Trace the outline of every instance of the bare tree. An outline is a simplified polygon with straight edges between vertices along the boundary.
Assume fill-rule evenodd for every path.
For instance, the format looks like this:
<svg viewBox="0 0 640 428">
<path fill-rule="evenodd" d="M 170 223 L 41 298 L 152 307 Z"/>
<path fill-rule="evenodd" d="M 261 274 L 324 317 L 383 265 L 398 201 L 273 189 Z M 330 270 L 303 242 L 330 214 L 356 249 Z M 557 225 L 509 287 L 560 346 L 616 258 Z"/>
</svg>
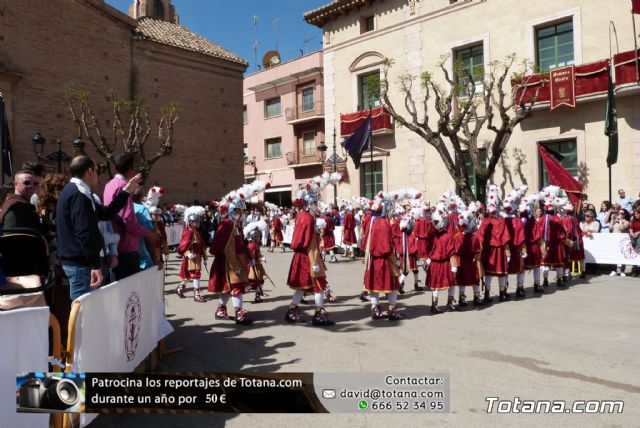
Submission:
<svg viewBox="0 0 640 428">
<path fill-rule="evenodd" d="M 108 173 L 111 178 L 113 175 L 111 168 L 112 157 L 119 145 L 123 151 L 133 153 L 138 169 L 146 176 L 150 172 L 153 166 L 160 158 L 171 154 L 174 142 L 173 138 L 174 126 L 179 117 L 180 110 L 176 102 L 172 102 L 161 110 L 161 117 L 157 126 L 158 149 L 150 156 L 146 153 L 145 146 L 153 133 L 148 111 L 148 105 L 141 97 L 127 101 L 119 99 L 112 91 L 108 98 L 113 100 L 112 108 L 113 114 L 110 138 L 105 134 L 98 119 L 94 113 L 88 92 L 82 91 L 77 92 L 69 90 L 64 93 L 71 114 L 78 131 L 78 136 L 88 140 L 102 159 L 99 163 Z M 104 123 L 109 124 L 109 120 Z"/>
<path fill-rule="evenodd" d="M 403 73 L 399 78 L 399 89 L 404 98 L 405 115 L 400 114 L 390 99 L 388 73 L 393 64 L 391 60 L 386 60 L 379 90 L 383 103 L 397 123 L 417 134 L 428 144 L 435 148 L 456 185 L 468 200 L 484 199 L 487 182 L 491 179 L 514 130 L 521 122 L 531 116 L 531 111 L 537 97 L 539 88 L 530 99 L 526 99 L 524 89 L 531 78 L 530 67 L 526 62 L 522 62 L 522 68 L 517 74 L 512 71 L 516 58 L 513 53 L 503 61 L 491 63 L 489 68 L 473 75 L 484 75 L 484 80 L 477 79 L 459 64 L 454 65 L 455 75 L 460 77 L 456 83 L 445 65 L 447 58 L 443 57 L 438 65 L 443 75 L 446 86 L 440 85 L 430 72 L 423 72 L 419 77 Z M 469 172 L 464 158 L 465 154 L 469 155 L 476 175 L 477 195 L 473 191 L 468 181 Z M 413 87 L 417 80 L 425 94 L 421 100 L 414 99 Z M 493 137 L 487 142 L 478 143 L 482 131 L 490 131 Z M 481 161 L 481 149 L 486 149 L 488 158 L 486 164 Z M 419 117 L 417 101 L 421 103 L 422 113 Z M 430 117 L 431 109 L 435 110 L 435 118 Z"/>
</svg>

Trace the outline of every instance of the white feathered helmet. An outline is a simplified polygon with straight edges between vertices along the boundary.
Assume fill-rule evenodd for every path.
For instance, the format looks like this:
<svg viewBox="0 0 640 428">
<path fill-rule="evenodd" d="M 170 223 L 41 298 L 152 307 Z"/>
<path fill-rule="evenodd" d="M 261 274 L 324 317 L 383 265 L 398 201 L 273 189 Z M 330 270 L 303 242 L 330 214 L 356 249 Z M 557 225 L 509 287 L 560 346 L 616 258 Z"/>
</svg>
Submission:
<svg viewBox="0 0 640 428">
<path fill-rule="evenodd" d="M 266 222 L 262 220 L 259 221 L 251 222 L 244 227 L 243 232 L 245 239 L 250 239 L 254 237 L 260 237 L 264 234 L 266 234 L 268 230 L 268 226 Z"/>
<path fill-rule="evenodd" d="M 293 205 L 301 208 L 308 209 L 316 202 L 320 199 L 322 190 L 330 184 L 337 184 L 342 182 L 345 178 L 339 173 L 329 173 L 325 172 L 322 176 L 316 176 L 297 192 L 296 198 L 293 202 Z"/>
<path fill-rule="evenodd" d="M 158 186 L 153 186 L 148 191 L 145 203 L 146 207 L 150 209 L 152 207 L 157 207 L 161 196 L 165 193 L 163 188 Z"/>
<path fill-rule="evenodd" d="M 528 188 L 526 185 L 524 185 L 512 190 L 505 198 L 503 202 L 503 211 L 508 215 L 512 215 L 516 214 L 519 205 L 521 200 L 525 195 Z"/>
<path fill-rule="evenodd" d="M 480 205 L 475 202 L 471 202 L 460 214 L 458 221 L 458 224 L 462 227 L 464 227 L 465 232 L 470 233 L 476 230 L 478 225 L 476 215 L 477 211 L 480 209 Z"/>
<path fill-rule="evenodd" d="M 229 193 L 222 198 L 219 205 L 219 210 L 223 215 L 227 215 L 237 209 L 246 209 L 246 201 L 252 198 L 270 187 L 270 184 L 263 181 L 257 180 L 244 186 Z"/>
<path fill-rule="evenodd" d="M 200 222 L 203 218 L 205 213 L 205 208 L 201 206 L 192 206 L 188 208 L 187 208 L 184 213 L 184 218 L 186 222 L 196 221 Z"/>
<path fill-rule="evenodd" d="M 487 194 L 486 211 L 487 215 L 493 216 L 497 216 L 500 210 L 500 200 L 498 192 L 498 187 L 493 184 L 489 186 Z"/>
<path fill-rule="evenodd" d="M 439 231 L 447 228 L 449 221 L 447 214 L 447 209 L 444 204 L 438 203 L 434 212 L 431 213 L 431 220 L 435 229 Z"/>
</svg>

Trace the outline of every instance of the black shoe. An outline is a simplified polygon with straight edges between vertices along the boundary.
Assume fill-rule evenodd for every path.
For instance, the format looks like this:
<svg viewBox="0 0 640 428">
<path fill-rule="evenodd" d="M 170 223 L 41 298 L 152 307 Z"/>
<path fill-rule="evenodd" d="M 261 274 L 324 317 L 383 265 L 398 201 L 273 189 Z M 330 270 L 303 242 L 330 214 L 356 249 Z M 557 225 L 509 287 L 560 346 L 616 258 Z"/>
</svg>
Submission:
<svg viewBox="0 0 640 428">
<path fill-rule="evenodd" d="M 373 309 L 372 307 L 371 319 L 374 320 L 378 320 L 384 318 L 384 315 L 380 306 L 381 305 L 376 305 Z"/>
<path fill-rule="evenodd" d="M 468 305 L 468 303 L 466 301 L 466 296 L 464 295 L 460 295 L 459 297 L 459 301 L 458 306 L 461 307 L 467 307 Z"/>
<path fill-rule="evenodd" d="M 440 314 L 444 312 L 444 311 L 438 308 L 437 304 L 432 304 L 431 309 L 431 313 L 434 314 Z"/>
<path fill-rule="evenodd" d="M 367 296 L 368 293 L 365 291 L 363 291 L 359 296 L 359 298 L 362 302 L 366 302 L 367 300 L 366 296 Z"/>
<path fill-rule="evenodd" d="M 302 318 L 299 316 L 298 306 L 294 307 L 289 308 L 289 309 L 285 315 L 284 319 L 286 322 L 291 324 L 296 323 L 304 323 L 307 321 Z"/>
<path fill-rule="evenodd" d="M 323 309 L 315 313 L 315 315 L 312 320 L 312 325 L 315 326 L 331 326 L 336 325 L 334 321 L 329 320 L 328 315 L 328 313 Z"/>
<path fill-rule="evenodd" d="M 526 293 L 523 287 L 517 287 L 515 295 L 516 299 L 526 298 Z"/>
<path fill-rule="evenodd" d="M 486 305 L 484 304 L 486 303 L 482 300 L 481 300 L 479 296 L 478 297 L 474 297 L 473 302 L 473 306 L 478 307 Z"/>
<path fill-rule="evenodd" d="M 301 298 L 300 303 L 301 304 L 309 305 L 308 304 L 310 303 L 304 298 L 305 297 Z"/>
<path fill-rule="evenodd" d="M 426 287 L 419 286 L 418 284 L 419 284 L 423 283 L 419 280 L 414 283 L 414 290 L 417 291 L 426 291 Z"/>
<path fill-rule="evenodd" d="M 390 321 L 395 321 L 400 320 L 405 318 L 405 315 L 401 314 L 395 309 L 391 310 L 391 309 L 387 311 L 387 319 Z"/>
<path fill-rule="evenodd" d="M 580 279 L 586 279 L 586 273 L 582 272 L 579 276 Z M 638 272 L 634 273 L 634 277 L 635 276 L 639 275 L 636 273 Z"/>
<path fill-rule="evenodd" d="M 544 289 L 539 285 L 541 284 L 534 284 L 534 285 L 533 289 L 534 293 L 544 293 Z"/>
<path fill-rule="evenodd" d="M 492 298 L 488 292 L 485 292 L 483 302 L 486 304 L 491 304 L 493 303 L 493 299 Z"/>
<path fill-rule="evenodd" d="M 564 287 L 565 285 L 565 283 L 562 278 L 558 278 L 556 281 L 556 287 Z"/>
<path fill-rule="evenodd" d="M 505 302 L 507 300 L 506 295 L 507 294 L 506 292 L 501 290 L 499 293 L 499 302 Z"/>
<path fill-rule="evenodd" d="M 455 300 L 453 297 L 449 297 L 448 300 L 447 305 L 446 307 L 448 311 L 455 311 L 458 309 L 455 305 Z"/>
<path fill-rule="evenodd" d="M 398 293 L 402 295 L 406 293 L 404 289 L 405 288 L 400 288 L 398 291 Z"/>
<path fill-rule="evenodd" d="M 239 325 L 251 325 L 254 321 L 249 317 L 247 313 L 244 309 L 236 310 L 236 314 L 235 323 Z"/>
<path fill-rule="evenodd" d="M 549 283 L 547 278 L 544 278 L 543 281 L 543 286 L 545 287 L 549 287 Z"/>
</svg>

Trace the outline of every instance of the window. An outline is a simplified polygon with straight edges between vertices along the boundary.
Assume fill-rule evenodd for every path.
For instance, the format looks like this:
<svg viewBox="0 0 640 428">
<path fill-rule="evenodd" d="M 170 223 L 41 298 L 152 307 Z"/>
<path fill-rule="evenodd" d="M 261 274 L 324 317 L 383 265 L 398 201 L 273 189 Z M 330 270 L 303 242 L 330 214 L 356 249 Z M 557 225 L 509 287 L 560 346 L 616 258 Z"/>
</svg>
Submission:
<svg viewBox="0 0 640 428">
<path fill-rule="evenodd" d="M 247 124 L 248 122 L 248 118 L 247 105 L 243 105 L 243 124 Z"/>
<path fill-rule="evenodd" d="M 372 31 L 375 29 L 375 21 L 374 16 L 367 16 L 361 18 L 361 34 L 364 33 Z"/>
<path fill-rule="evenodd" d="M 536 29 L 537 51 L 537 65 L 542 73 L 551 69 L 567 66 L 574 63 L 573 24 L 571 21 Z"/>
<path fill-rule="evenodd" d="M 472 90 L 467 73 L 471 75 L 475 84 L 475 94 L 481 94 L 483 90 L 484 72 L 484 65 L 483 44 L 473 46 L 455 51 L 455 63 L 456 83 L 458 96 L 465 96 Z"/>
<path fill-rule="evenodd" d="M 281 101 L 280 97 L 272 98 L 264 101 L 265 109 L 265 118 L 270 118 L 282 115 L 281 114 Z"/>
<path fill-rule="evenodd" d="M 303 156 L 309 156 L 315 154 L 316 150 L 315 141 L 315 131 L 303 132 Z"/>
<path fill-rule="evenodd" d="M 568 140 L 563 140 L 543 143 L 544 147 L 559 154 L 565 158 L 560 163 L 571 175 L 577 178 L 578 174 L 577 151 L 577 144 L 576 139 L 566 139 Z M 544 187 L 550 184 L 542 158 L 538 154 L 539 158 L 541 187 Z"/>
<path fill-rule="evenodd" d="M 478 191 L 476 177 L 476 172 L 470 155 L 468 151 L 464 151 L 463 154 L 463 158 L 465 162 L 467 168 L 468 174 L 468 181 L 471 189 L 476 196 L 478 195 Z M 478 153 L 480 164 L 486 166 L 487 160 L 487 153 L 486 149 L 479 149 Z"/>
<path fill-rule="evenodd" d="M 379 71 L 370 74 L 359 76 L 358 80 L 359 84 L 359 110 L 367 110 L 376 107 L 380 105 L 380 76 Z"/>
<path fill-rule="evenodd" d="M 248 162 L 249 158 L 248 148 L 248 144 L 246 143 L 243 144 L 244 161 L 245 163 Z"/>
<path fill-rule="evenodd" d="M 265 142 L 265 158 L 269 159 L 274 158 L 282 157 L 282 148 L 281 137 L 266 139 Z"/>
<path fill-rule="evenodd" d="M 314 110 L 314 88 L 312 87 L 307 87 L 309 88 L 304 88 L 302 91 L 302 111 L 304 112 L 308 112 Z"/>
<path fill-rule="evenodd" d="M 383 184 L 382 161 L 374 161 L 374 162 L 361 163 L 362 168 L 361 177 L 361 195 L 369 199 L 371 199 L 379 192 L 383 190 Z M 373 188 L 372 185 L 372 174 L 373 176 Z"/>
<path fill-rule="evenodd" d="M 154 0 L 153 7 L 153 16 L 159 18 L 164 18 L 164 8 L 161 0 Z"/>
</svg>

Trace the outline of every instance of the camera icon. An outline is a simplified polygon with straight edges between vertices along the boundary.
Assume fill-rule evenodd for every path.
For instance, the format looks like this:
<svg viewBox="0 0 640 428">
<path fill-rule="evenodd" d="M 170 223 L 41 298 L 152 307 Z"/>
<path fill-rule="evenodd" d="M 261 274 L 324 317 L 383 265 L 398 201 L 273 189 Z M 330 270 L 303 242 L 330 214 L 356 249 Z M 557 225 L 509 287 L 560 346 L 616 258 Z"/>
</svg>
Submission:
<svg viewBox="0 0 640 428">
<path fill-rule="evenodd" d="M 333 389 L 325 389 L 322 391 L 322 395 L 324 399 L 335 399 L 336 397 L 336 391 Z"/>
<path fill-rule="evenodd" d="M 77 404 L 80 400 L 80 392 L 75 383 L 67 379 L 56 377 L 50 377 L 45 380 L 35 379 L 31 379 L 24 382 L 19 389 L 19 407 L 55 410 L 65 410 Z"/>
</svg>

